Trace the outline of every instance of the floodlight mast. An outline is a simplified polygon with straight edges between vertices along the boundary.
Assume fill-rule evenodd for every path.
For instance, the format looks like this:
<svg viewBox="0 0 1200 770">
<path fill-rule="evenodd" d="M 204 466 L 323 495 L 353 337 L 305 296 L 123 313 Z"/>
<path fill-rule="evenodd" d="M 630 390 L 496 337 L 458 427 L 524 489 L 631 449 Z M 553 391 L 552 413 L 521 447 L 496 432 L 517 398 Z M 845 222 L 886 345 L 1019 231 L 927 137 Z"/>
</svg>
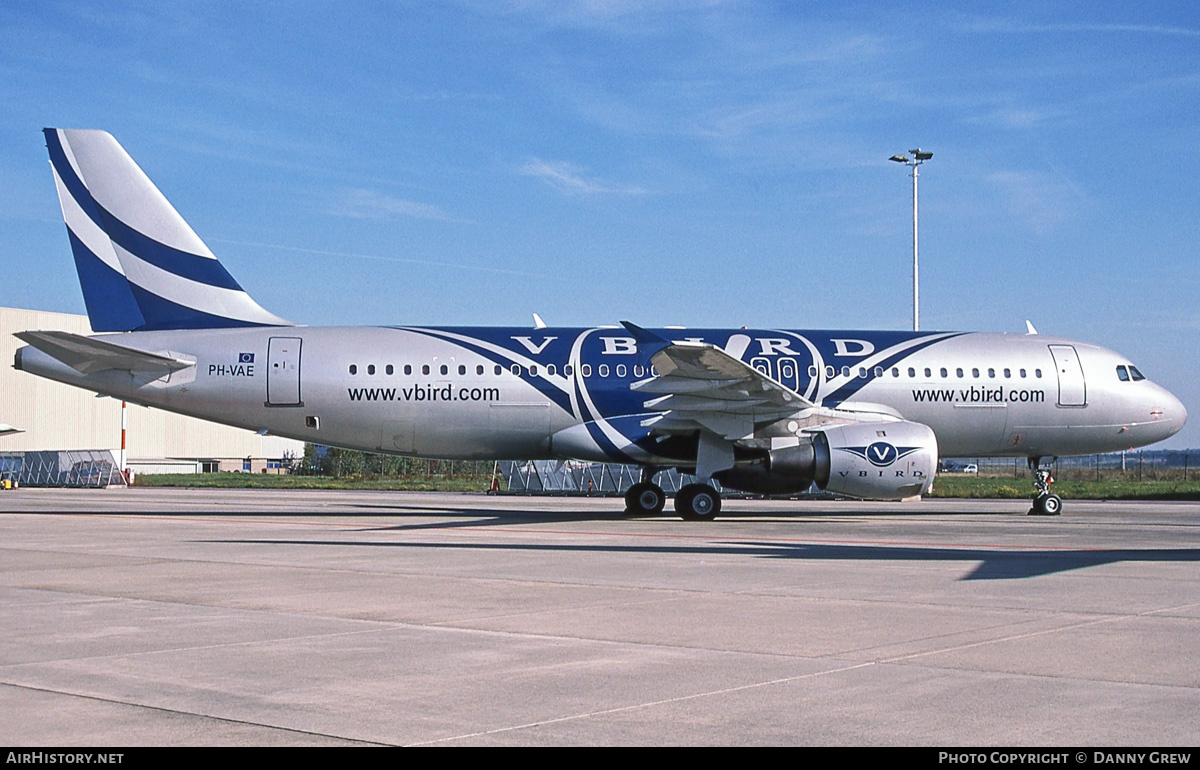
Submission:
<svg viewBox="0 0 1200 770">
<path fill-rule="evenodd" d="M 913 331 L 919 331 L 919 276 L 918 241 L 918 166 L 932 158 L 934 153 L 917 148 L 909 150 L 909 154 L 895 154 L 889 160 L 910 166 L 912 170 L 913 190 Z"/>
</svg>

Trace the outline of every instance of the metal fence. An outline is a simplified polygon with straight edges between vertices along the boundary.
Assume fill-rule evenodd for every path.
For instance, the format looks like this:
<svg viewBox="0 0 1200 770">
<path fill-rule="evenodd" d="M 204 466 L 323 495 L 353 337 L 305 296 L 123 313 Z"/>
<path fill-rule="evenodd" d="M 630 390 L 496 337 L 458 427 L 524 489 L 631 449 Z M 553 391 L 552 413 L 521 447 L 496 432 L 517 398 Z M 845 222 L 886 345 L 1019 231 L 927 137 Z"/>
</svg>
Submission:
<svg viewBox="0 0 1200 770">
<path fill-rule="evenodd" d="M 641 466 L 557 461 L 530 461 L 522 462 L 509 461 L 496 463 L 496 472 L 504 480 L 508 493 L 525 495 L 548 494 L 614 496 L 623 495 L 628 488 L 641 480 Z M 696 482 L 696 476 L 681 473 L 673 469 L 665 469 L 655 474 L 653 481 L 658 484 L 671 496 L 682 487 Z M 726 497 L 743 497 L 748 495 L 731 490 L 723 490 L 715 479 L 709 482 Z M 785 497 L 829 496 L 813 485 L 806 492 Z"/>
<path fill-rule="evenodd" d="M 498 473 L 506 482 L 507 491 L 518 494 L 572 494 L 621 495 L 631 486 L 641 480 L 641 466 L 550 461 L 506 461 L 497 463 Z M 669 493 L 677 492 L 680 487 L 694 481 L 694 477 L 669 469 L 656 474 L 653 480 Z"/>
<path fill-rule="evenodd" d="M 614 496 L 623 494 L 631 485 L 641 480 L 641 466 L 555 461 L 497 462 L 495 473 L 503 479 L 508 492 L 516 494 L 549 494 Z M 1060 458 L 1051 465 L 1054 478 L 1061 480 L 1098 480 L 1119 478 L 1130 481 L 1183 480 L 1200 479 L 1200 472 L 1196 467 L 1200 452 L 1193 450 L 1151 450 Z M 980 475 L 1033 479 L 1025 458 L 943 458 L 943 464 L 961 469 L 972 464 L 976 466 Z M 670 495 L 681 487 L 695 481 L 695 477 L 667 469 L 656 474 L 654 480 Z M 813 485 L 806 492 L 788 497 L 828 496 Z M 724 495 L 731 497 L 739 495 L 732 491 Z M 714 480 L 712 484 L 720 490 L 720 485 Z M 954 474 L 949 469 L 939 473 Z"/>
<path fill-rule="evenodd" d="M 1132 451 L 1059 458 L 1050 465 L 1056 479 L 1089 480 L 1122 479 L 1128 481 L 1189 480 L 1200 479 L 1200 474 L 1196 467 L 1200 454 L 1195 450 L 1162 450 Z M 1017 478 L 1031 477 L 1025 458 L 962 458 L 943 458 L 942 464 L 955 466 L 960 469 L 969 464 L 976 464 L 979 474 Z"/>
<path fill-rule="evenodd" d="M 10 480 L 22 486 L 35 487 L 72 487 L 101 488 L 114 485 L 124 485 L 125 481 L 110 450 L 81 450 L 76 451 L 52 451 L 0 452 L 0 481 Z"/>
</svg>

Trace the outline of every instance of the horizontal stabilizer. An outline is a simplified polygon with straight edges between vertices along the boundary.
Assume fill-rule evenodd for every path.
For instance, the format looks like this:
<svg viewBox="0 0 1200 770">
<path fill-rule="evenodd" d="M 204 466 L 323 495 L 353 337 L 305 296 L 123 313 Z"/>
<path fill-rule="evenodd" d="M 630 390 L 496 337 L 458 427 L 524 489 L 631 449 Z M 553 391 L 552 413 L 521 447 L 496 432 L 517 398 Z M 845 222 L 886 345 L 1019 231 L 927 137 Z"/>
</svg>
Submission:
<svg viewBox="0 0 1200 770">
<path fill-rule="evenodd" d="M 137 372 L 160 372 L 167 373 L 193 367 L 195 362 L 160 354 L 150 353 L 109 342 L 63 331 L 23 331 L 14 335 L 39 350 L 83 374 L 89 374 L 109 370 Z"/>
</svg>

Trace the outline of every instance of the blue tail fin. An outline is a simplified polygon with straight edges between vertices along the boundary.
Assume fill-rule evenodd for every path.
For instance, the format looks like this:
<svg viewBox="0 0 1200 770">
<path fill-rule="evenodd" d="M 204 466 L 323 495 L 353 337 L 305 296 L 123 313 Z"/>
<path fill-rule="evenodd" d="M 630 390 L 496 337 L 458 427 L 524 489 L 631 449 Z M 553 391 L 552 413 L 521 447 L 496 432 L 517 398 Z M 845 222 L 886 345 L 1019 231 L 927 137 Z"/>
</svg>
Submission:
<svg viewBox="0 0 1200 770">
<path fill-rule="evenodd" d="M 44 129 L 60 201 L 93 331 L 129 331 L 171 329 L 221 328 L 268 325 L 292 325 L 259 306 L 240 286 L 138 166 L 111 135 L 99 130 Z"/>
</svg>

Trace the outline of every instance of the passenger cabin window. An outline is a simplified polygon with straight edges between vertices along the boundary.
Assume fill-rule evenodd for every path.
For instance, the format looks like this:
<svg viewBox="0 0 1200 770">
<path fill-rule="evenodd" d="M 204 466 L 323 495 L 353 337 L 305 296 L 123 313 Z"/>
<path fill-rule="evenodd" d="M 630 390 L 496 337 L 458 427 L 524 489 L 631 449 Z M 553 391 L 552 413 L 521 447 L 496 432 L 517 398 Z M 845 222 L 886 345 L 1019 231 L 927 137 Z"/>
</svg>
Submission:
<svg viewBox="0 0 1200 770">
<path fill-rule="evenodd" d="M 627 374 L 627 369 L 626 365 L 622 364 L 618 364 L 615 370 L 617 377 L 625 377 Z"/>
<path fill-rule="evenodd" d="M 422 365 L 422 374 L 426 375 L 430 374 L 430 367 L 427 363 L 426 365 Z"/>
<path fill-rule="evenodd" d="M 1026 370 L 1023 368 L 1019 370 L 1020 377 L 1022 378 L 1026 378 L 1027 374 L 1026 375 Z"/>
<path fill-rule="evenodd" d="M 924 370 L 924 375 L 927 379 L 932 377 L 932 372 L 931 368 L 927 367 Z"/>
<path fill-rule="evenodd" d="M 546 371 L 548 375 L 556 375 L 556 366 L 553 364 L 548 364 L 546 367 Z"/>
<path fill-rule="evenodd" d="M 956 369 L 956 375 L 959 379 L 964 377 L 964 372 L 962 368 L 961 367 Z"/>
<path fill-rule="evenodd" d="M 517 364 L 513 364 L 511 367 L 511 371 L 513 375 L 520 376 L 521 374 L 521 366 Z"/>
<path fill-rule="evenodd" d="M 536 365 L 530 365 L 529 368 L 529 372 L 531 376 L 536 376 L 538 371 Z"/>
<path fill-rule="evenodd" d="M 494 375 L 498 376 L 501 375 L 502 371 L 502 367 L 499 365 L 495 365 L 494 368 Z"/>
<path fill-rule="evenodd" d="M 944 378 L 948 377 L 948 371 L 945 367 L 941 367 L 943 368 L 940 368 L 940 375 L 943 379 Z"/>
<path fill-rule="evenodd" d="M 1037 378 L 1041 378 L 1042 376 L 1042 371 L 1039 367 L 1038 369 L 1035 369 L 1035 377 Z"/>
<path fill-rule="evenodd" d="M 466 366 L 460 364 L 458 368 L 458 372 L 460 376 L 462 375 L 466 375 L 467 371 Z"/>
<path fill-rule="evenodd" d="M 584 377 L 587 378 L 592 376 L 592 370 L 591 365 L 587 364 L 582 364 L 580 367 L 581 372 Z"/>
<path fill-rule="evenodd" d="M 448 373 L 448 366 L 444 364 L 442 364 L 439 370 L 441 375 L 447 375 Z"/>
<path fill-rule="evenodd" d="M 842 377 L 850 377 L 850 366 L 843 366 L 841 371 Z"/>
<path fill-rule="evenodd" d="M 900 376 L 900 371 L 897 367 L 893 367 L 891 371 L 891 374 L 893 378 L 899 378 Z"/>
<path fill-rule="evenodd" d="M 600 377 L 609 377 L 609 366 L 606 364 L 599 365 L 597 370 Z"/>
<path fill-rule="evenodd" d="M 394 373 L 394 366 L 390 364 L 388 364 L 385 371 L 387 375 L 393 375 Z"/>
<path fill-rule="evenodd" d="M 358 370 L 357 366 L 358 365 L 353 364 L 349 365 L 349 374 L 354 375 L 356 375 Z"/>
<path fill-rule="evenodd" d="M 915 368 L 909 366 L 908 371 L 908 375 L 911 379 L 916 377 L 916 373 Z"/>
<path fill-rule="evenodd" d="M 994 368 L 990 368 L 986 371 L 988 371 L 988 377 L 991 378 L 995 378 L 996 374 Z"/>
<path fill-rule="evenodd" d="M 485 370 L 483 365 L 477 365 L 476 370 L 476 374 L 477 376 L 481 376 L 484 374 Z"/>
<path fill-rule="evenodd" d="M 1011 377 L 1011 371 L 1008 367 L 1003 370 L 1003 374 L 1006 379 Z"/>
<path fill-rule="evenodd" d="M 406 364 L 403 371 L 405 375 L 411 375 L 413 370 L 412 371 L 412 366 L 410 364 Z"/>
<path fill-rule="evenodd" d="M 972 375 L 975 379 L 980 377 L 980 370 L 977 368 L 973 368 L 972 371 Z"/>
<path fill-rule="evenodd" d="M 826 378 L 829 379 L 833 378 L 836 374 L 836 371 L 833 366 L 826 366 L 825 372 L 826 374 Z"/>
<path fill-rule="evenodd" d="M 808 374 L 810 378 L 816 377 L 818 373 L 818 368 L 814 365 L 810 365 L 808 369 Z"/>
<path fill-rule="evenodd" d="M 564 375 L 568 377 L 574 375 L 574 368 L 572 364 L 568 364 L 564 366 Z"/>
</svg>

